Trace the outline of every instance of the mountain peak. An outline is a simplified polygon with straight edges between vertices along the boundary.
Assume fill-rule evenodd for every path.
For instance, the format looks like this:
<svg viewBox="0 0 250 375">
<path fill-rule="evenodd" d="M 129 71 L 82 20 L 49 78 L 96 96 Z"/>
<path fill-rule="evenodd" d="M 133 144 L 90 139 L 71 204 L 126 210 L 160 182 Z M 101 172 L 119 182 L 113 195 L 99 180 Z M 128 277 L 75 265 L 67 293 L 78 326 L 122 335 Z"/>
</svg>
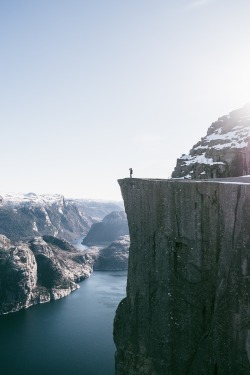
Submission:
<svg viewBox="0 0 250 375">
<path fill-rule="evenodd" d="M 202 138 L 199 142 L 195 144 L 187 155 L 183 154 L 177 161 L 175 169 L 172 174 L 172 178 L 182 178 L 197 179 L 223 177 L 233 177 L 250 174 L 250 103 L 247 103 L 241 108 L 235 110 L 226 115 L 219 117 L 217 121 L 213 122 L 208 129 L 206 136 Z"/>
</svg>

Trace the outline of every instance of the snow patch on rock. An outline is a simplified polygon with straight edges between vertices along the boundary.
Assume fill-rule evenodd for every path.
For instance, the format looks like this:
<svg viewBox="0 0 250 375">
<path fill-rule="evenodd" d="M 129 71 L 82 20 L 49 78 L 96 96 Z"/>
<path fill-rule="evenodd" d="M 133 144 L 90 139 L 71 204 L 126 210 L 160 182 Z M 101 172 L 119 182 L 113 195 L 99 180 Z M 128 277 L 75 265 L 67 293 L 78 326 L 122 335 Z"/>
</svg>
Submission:
<svg viewBox="0 0 250 375">
<path fill-rule="evenodd" d="M 250 106 L 249 104 L 237 110 L 233 111 L 228 115 L 221 117 L 208 128 L 207 135 L 196 144 L 193 147 L 187 155 L 183 154 L 177 161 L 176 167 L 172 175 L 173 178 L 188 178 L 197 179 L 223 177 L 233 177 L 250 174 Z"/>
</svg>

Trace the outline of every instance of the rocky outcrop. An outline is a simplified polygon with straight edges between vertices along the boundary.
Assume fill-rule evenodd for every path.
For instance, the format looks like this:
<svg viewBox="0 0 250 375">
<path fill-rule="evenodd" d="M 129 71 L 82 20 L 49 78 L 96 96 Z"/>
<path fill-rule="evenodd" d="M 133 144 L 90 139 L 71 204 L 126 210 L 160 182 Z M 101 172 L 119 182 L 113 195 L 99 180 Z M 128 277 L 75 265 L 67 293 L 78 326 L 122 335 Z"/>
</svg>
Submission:
<svg viewBox="0 0 250 375">
<path fill-rule="evenodd" d="M 127 296 L 120 304 L 117 310 L 114 326 L 114 338 L 117 349 L 116 358 L 116 375 L 211 375 L 246 375 L 250 373 L 250 301 L 249 297 L 250 285 L 250 222 L 249 218 L 250 196 L 250 178 L 214 181 L 156 180 L 125 179 L 119 181 L 121 188 L 128 220 L 131 240 L 129 262 Z"/>
<path fill-rule="evenodd" d="M 221 117 L 209 127 L 206 136 L 201 139 L 198 143 L 193 146 L 188 155 L 183 154 L 177 161 L 176 167 L 172 175 L 173 178 L 200 179 L 223 177 L 234 177 L 250 174 L 250 104 L 246 104 L 243 108 L 233 111 L 228 115 Z"/>
<path fill-rule="evenodd" d="M 13 244 L 6 236 L 0 235 L 0 315 L 17 311 L 35 304 L 58 299 L 63 297 L 79 287 L 77 282 L 89 276 L 92 270 L 92 260 L 88 255 L 78 251 L 67 242 L 50 236 L 37 237 L 27 243 L 21 242 Z"/>
<path fill-rule="evenodd" d="M 103 218 L 102 222 L 96 223 L 92 225 L 90 230 L 85 238 L 83 239 L 82 244 L 90 246 L 92 245 L 105 244 L 109 244 L 113 241 L 117 239 L 121 236 L 128 235 L 128 227 L 126 215 L 124 211 L 114 211 L 107 215 Z"/>
<path fill-rule="evenodd" d="M 0 314 L 16 311 L 31 306 L 38 297 L 38 291 L 36 286 L 37 282 L 37 265 L 33 254 L 27 244 L 20 244 L 16 246 L 5 246 L 0 248 Z M 8 240 L 6 238 L 5 245 Z"/>
<path fill-rule="evenodd" d="M 93 269 L 100 271 L 120 270 L 127 270 L 128 266 L 128 261 L 130 241 L 129 236 L 125 235 L 120 237 L 116 240 L 111 243 L 108 247 L 98 250 L 94 258 Z"/>
</svg>

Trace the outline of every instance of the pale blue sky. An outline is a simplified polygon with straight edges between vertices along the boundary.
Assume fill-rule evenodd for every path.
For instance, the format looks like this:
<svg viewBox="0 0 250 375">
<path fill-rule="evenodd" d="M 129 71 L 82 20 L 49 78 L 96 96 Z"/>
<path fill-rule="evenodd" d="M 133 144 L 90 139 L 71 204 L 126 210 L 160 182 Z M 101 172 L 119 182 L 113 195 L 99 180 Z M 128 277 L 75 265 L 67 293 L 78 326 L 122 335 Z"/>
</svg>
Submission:
<svg viewBox="0 0 250 375">
<path fill-rule="evenodd" d="M 243 105 L 250 100 L 250 25 L 249 20 L 250 4 L 247 0 L 43 0 L 1 0 L 0 5 L 0 44 L 1 48 L 0 79 L 1 191 L 61 193 L 68 197 L 111 199 L 122 199 L 116 180 L 129 175 L 128 168 L 133 167 L 135 177 L 164 178 L 169 177 L 178 157 L 189 150 L 206 132 L 208 126 L 220 116 Z"/>
</svg>

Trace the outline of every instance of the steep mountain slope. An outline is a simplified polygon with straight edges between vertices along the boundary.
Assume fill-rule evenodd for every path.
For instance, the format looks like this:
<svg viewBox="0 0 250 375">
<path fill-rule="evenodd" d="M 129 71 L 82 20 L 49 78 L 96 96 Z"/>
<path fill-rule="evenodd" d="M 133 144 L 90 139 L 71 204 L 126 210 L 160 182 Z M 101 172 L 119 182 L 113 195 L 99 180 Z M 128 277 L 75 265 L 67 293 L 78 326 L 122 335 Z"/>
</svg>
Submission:
<svg viewBox="0 0 250 375">
<path fill-rule="evenodd" d="M 32 193 L 26 194 L 1 194 L 0 201 L 0 233 L 14 241 L 26 240 L 36 236 L 47 235 L 55 236 L 69 241 L 73 241 L 82 236 L 86 235 L 92 224 L 98 220 L 100 220 L 115 207 L 120 207 L 111 202 L 98 202 L 86 200 L 65 199 L 62 195 L 39 195 Z"/>
<path fill-rule="evenodd" d="M 96 223 L 92 225 L 90 230 L 87 235 L 83 240 L 82 244 L 87 245 L 109 244 L 113 241 L 117 239 L 121 236 L 127 235 L 129 234 L 126 213 L 123 211 L 114 211 L 109 214 L 105 216 L 102 222 Z"/>
<path fill-rule="evenodd" d="M 188 155 L 183 154 L 177 161 L 177 164 L 172 175 L 173 178 L 181 178 L 198 179 L 222 177 L 235 177 L 250 174 L 250 103 L 243 107 L 232 112 L 228 115 L 221 117 L 209 127 L 206 136 L 201 139 L 198 143 L 193 146 Z"/>
<path fill-rule="evenodd" d="M 12 195 L 10 194 L 2 195 L 2 201 L 0 204 L 0 233 L 5 235 L 9 238 L 14 241 L 26 240 L 38 235 L 43 235 L 45 234 L 59 237 L 71 241 L 83 233 L 86 233 L 93 222 L 91 218 L 79 211 L 78 207 L 74 203 L 68 202 L 60 195 L 38 195 L 32 193 L 28 194 Z"/>
<path fill-rule="evenodd" d="M 124 206 L 123 201 L 114 202 L 114 201 L 93 200 L 87 199 L 66 199 L 66 201 L 76 205 L 78 207 L 79 211 L 84 213 L 86 216 L 91 217 L 93 221 L 100 221 L 107 215 L 113 211 L 119 211 L 124 210 Z"/>
<path fill-rule="evenodd" d="M 38 195 L 30 192 L 29 194 L 1 194 L 0 199 L 0 314 L 17 311 L 35 304 L 64 297 L 79 286 L 75 283 L 89 276 L 93 267 L 93 261 L 98 257 L 98 252 L 91 254 L 78 250 L 67 241 L 74 243 L 76 239 L 82 238 L 89 230 L 92 224 L 101 219 L 114 208 L 121 208 L 113 202 L 66 199 L 60 195 Z M 121 255 L 121 249 L 116 251 L 112 260 L 116 259 L 116 266 L 125 257 Z"/>
<path fill-rule="evenodd" d="M 50 236 L 37 237 L 28 242 L 24 242 L 12 243 L 9 239 L 0 234 L 0 315 L 26 308 L 32 305 L 58 299 L 64 297 L 80 286 L 75 283 L 89 276 L 92 271 L 92 260 L 88 255 L 78 251 L 67 242 Z"/>
<path fill-rule="evenodd" d="M 108 247 L 97 250 L 96 253 L 93 257 L 94 262 L 93 266 L 94 270 L 106 271 L 113 270 L 128 270 L 128 261 L 130 241 L 129 235 L 125 235 L 120 237 L 111 243 Z"/>
</svg>

